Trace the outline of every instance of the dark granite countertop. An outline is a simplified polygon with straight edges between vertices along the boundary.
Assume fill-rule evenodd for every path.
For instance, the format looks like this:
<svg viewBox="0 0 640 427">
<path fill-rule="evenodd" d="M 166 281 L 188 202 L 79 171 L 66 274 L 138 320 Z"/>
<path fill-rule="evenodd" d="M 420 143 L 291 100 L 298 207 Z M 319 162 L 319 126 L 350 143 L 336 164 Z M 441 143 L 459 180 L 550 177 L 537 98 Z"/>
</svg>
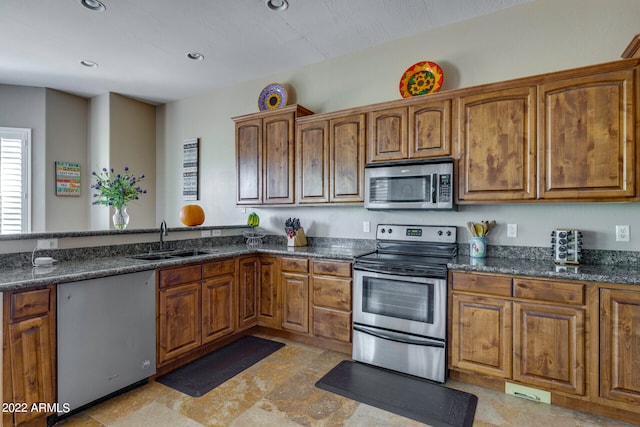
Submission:
<svg viewBox="0 0 640 427">
<path fill-rule="evenodd" d="M 546 278 L 550 278 L 624 284 L 640 285 L 640 266 L 632 265 L 614 265 L 604 264 L 575 266 L 571 265 L 557 265 L 549 260 L 516 259 L 504 258 L 473 258 L 466 256 L 460 256 L 455 260 L 447 265 L 450 270 L 470 271 L 507 274 Z"/>
<path fill-rule="evenodd" d="M 221 258 L 255 253 L 262 254 L 287 255 L 333 259 L 351 260 L 357 256 L 370 252 L 370 249 L 337 247 L 290 247 L 279 245 L 267 245 L 257 249 L 250 249 L 245 245 L 209 247 L 210 253 L 186 258 L 173 258 L 155 261 L 148 261 L 135 259 L 124 256 L 105 257 L 74 261 L 59 262 L 50 267 L 21 267 L 3 270 L 0 279 L 0 292 L 18 289 L 23 289 L 54 284 L 64 283 L 155 269 L 161 267 L 168 267 Z"/>
</svg>

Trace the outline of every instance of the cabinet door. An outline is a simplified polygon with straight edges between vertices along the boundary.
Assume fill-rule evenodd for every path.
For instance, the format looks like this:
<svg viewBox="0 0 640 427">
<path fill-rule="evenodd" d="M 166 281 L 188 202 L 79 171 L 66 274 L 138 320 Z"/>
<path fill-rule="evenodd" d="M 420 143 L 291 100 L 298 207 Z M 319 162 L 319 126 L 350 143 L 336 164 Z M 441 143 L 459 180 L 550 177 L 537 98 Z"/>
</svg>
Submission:
<svg viewBox="0 0 640 427">
<path fill-rule="evenodd" d="M 585 318 L 584 310 L 579 308 L 514 302 L 514 327 L 515 331 L 513 379 L 547 389 L 584 395 L 585 385 Z"/>
<path fill-rule="evenodd" d="M 358 114 L 330 120 L 330 153 L 330 201 L 335 202 L 364 202 L 364 196 L 365 132 L 365 114 Z"/>
<path fill-rule="evenodd" d="M 297 203 L 329 203 L 329 123 L 326 119 L 315 122 L 307 122 L 298 125 L 296 145 L 297 183 Z"/>
<path fill-rule="evenodd" d="M 201 343 L 201 308 L 200 297 L 201 287 L 200 283 L 191 283 L 159 290 L 158 313 L 158 364 L 160 365 L 199 347 Z"/>
<path fill-rule="evenodd" d="M 259 273 L 259 257 L 249 257 L 247 258 L 241 258 L 239 261 L 238 275 L 239 273 L 238 284 L 239 289 L 238 296 L 238 309 L 239 329 L 247 328 L 256 325 L 257 321 L 257 292 L 260 278 Z"/>
<path fill-rule="evenodd" d="M 53 327 L 51 317 L 47 315 L 25 320 L 9 325 L 9 335 L 6 339 L 9 346 L 11 366 L 11 372 L 6 372 L 5 375 L 11 375 L 12 391 L 12 396 L 6 396 L 4 402 L 26 403 L 30 406 L 35 403 L 44 402 L 53 403 L 55 399 L 55 383 L 54 370 L 55 350 L 54 335 L 50 334 Z M 14 412 L 14 421 L 16 425 L 40 418 L 46 413 L 28 410 L 24 412 Z"/>
<path fill-rule="evenodd" d="M 367 120 L 368 124 L 367 139 L 367 162 L 371 162 L 395 160 L 400 160 L 408 158 L 407 123 L 408 109 L 404 107 L 376 111 L 368 113 Z"/>
<path fill-rule="evenodd" d="M 312 279 L 312 334 L 316 336 L 351 343 L 352 283 L 351 278 L 326 277 L 314 275 Z"/>
<path fill-rule="evenodd" d="M 281 273 L 283 299 L 282 324 L 283 329 L 305 333 L 309 333 L 309 311 L 308 274 Z"/>
<path fill-rule="evenodd" d="M 294 150 L 295 126 L 295 113 L 276 114 L 263 118 L 263 128 L 264 132 L 263 145 L 264 191 L 263 204 L 292 204 L 294 200 L 294 177 L 295 155 Z"/>
<path fill-rule="evenodd" d="M 458 294 L 453 293 L 452 298 L 451 367 L 504 378 L 510 378 L 512 371 L 512 305 L 511 301 L 500 299 Z"/>
<path fill-rule="evenodd" d="M 637 365 L 640 360 L 640 292 L 608 289 L 601 289 L 600 302 L 600 395 L 605 398 L 631 403 L 636 405 L 640 404 L 640 370 Z"/>
<path fill-rule="evenodd" d="M 635 168 L 634 69 L 546 83 L 540 87 L 539 95 L 541 131 L 540 196 L 546 199 L 623 199 L 635 196 L 636 172 Z"/>
<path fill-rule="evenodd" d="M 483 201 L 522 200 L 535 198 L 536 169 L 535 147 L 536 131 L 535 87 L 522 87 L 462 97 L 459 103 L 459 131 L 460 155 L 458 179 L 459 183 L 458 199 L 462 201 Z"/>
<path fill-rule="evenodd" d="M 263 138 L 262 133 L 262 119 L 258 118 L 244 121 L 236 123 L 236 141 L 237 199 L 237 204 L 258 204 L 262 202 L 262 164 L 263 160 L 262 143 Z"/>
<path fill-rule="evenodd" d="M 278 258 L 262 256 L 260 259 L 260 283 L 258 297 L 258 324 L 260 325 L 279 329 L 281 325 L 279 301 L 279 271 Z"/>
<path fill-rule="evenodd" d="M 235 328 L 234 309 L 234 298 L 235 278 L 232 274 L 213 278 L 206 280 L 202 283 L 202 343 L 204 344 L 212 341 L 234 332 Z"/>
<path fill-rule="evenodd" d="M 409 106 L 408 125 L 408 156 L 413 159 L 448 156 L 451 156 L 451 100 L 443 100 L 443 101 L 423 103 Z"/>
</svg>

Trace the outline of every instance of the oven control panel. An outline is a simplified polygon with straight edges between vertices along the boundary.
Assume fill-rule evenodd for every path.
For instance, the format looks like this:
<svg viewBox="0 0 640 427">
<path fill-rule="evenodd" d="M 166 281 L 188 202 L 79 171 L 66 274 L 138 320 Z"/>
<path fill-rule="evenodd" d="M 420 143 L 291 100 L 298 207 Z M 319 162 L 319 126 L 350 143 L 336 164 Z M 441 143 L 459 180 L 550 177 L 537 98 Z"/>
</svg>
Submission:
<svg viewBox="0 0 640 427">
<path fill-rule="evenodd" d="M 455 243 L 457 239 L 457 230 L 455 226 L 425 226 L 382 224 L 378 224 L 376 238 L 380 240 L 429 242 Z"/>
</svg>

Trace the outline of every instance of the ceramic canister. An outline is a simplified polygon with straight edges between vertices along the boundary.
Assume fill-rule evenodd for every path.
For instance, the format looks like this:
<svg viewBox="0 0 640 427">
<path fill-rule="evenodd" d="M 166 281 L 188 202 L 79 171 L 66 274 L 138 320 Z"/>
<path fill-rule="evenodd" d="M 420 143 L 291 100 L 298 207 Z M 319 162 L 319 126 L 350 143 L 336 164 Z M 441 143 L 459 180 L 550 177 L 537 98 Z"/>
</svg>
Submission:
<svg viewBox="0 0 640 427">
<path fill-rule="evenodd" d="M 469 241 L 470 247 L 470 256 L 476 258 L 482 258 L 486 257 L 487 243 L 487 239 L 483 237 L 471 237 Z"/>
</svg>

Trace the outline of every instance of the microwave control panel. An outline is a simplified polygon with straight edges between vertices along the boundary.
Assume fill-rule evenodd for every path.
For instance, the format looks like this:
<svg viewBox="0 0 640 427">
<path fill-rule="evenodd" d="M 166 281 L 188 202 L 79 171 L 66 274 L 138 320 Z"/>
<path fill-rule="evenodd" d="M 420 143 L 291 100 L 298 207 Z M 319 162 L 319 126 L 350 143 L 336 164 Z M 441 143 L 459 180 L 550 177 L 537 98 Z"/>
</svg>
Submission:
<svg viewBox="0 0 640 427">
<path fill-rule="evenodd" d="M 440 174 L 439 177 L 438 190 L 439 188 L 439 202 L 451 202 L 451 174 Z"/>
</svg>

